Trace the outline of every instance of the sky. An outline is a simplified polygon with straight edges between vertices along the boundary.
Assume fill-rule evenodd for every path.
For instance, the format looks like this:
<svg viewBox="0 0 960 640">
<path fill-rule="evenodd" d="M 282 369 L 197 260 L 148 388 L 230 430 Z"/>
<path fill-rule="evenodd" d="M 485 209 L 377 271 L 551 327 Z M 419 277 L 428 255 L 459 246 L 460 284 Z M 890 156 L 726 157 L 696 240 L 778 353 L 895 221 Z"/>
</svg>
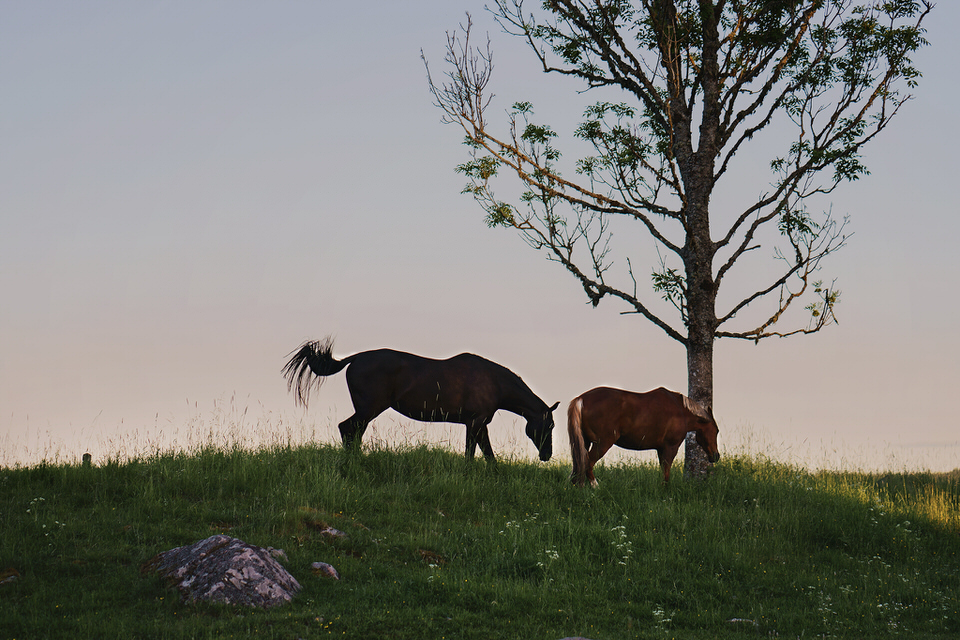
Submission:
<svg viewBox="0 0 960 640">
<path fill-rule="evenodd" d="M 480 2 L 155 2 L 26 3 L 0 0 L 0 428 L 0 465 L 77 460 L 87 450 L 98 460 L 221 441 L 253 446 L 271 442 L 336 441 L 336 424 L 353 413 L 343 374 L 328 379 L 306 410 L 296 407 L 279 370 L 304 340 L 334 336 L 337 357 L 384 346 L 438 358 L 469 350 L 509 367 L 549 404 L 568 401 L 593 386 L 610 385 L 640 391 L 662 386 L 686 392 L 684 347 L 612 299 L 591 308 L 575 279 L 506 229 L 490 229 L 454 167 L 469 158 L 455 127 L 443 124 L 429 92 L 421 52 L 441 76 L 445 38 L 471 12 L 478 32 L 489 34 L 494 52 L 494 114 L 524 99 L 568 141 L 584 106 L 595 99 L 570 81 L 541 73 L 530 50 L 502 32 Z M 752 452 L 811 468 L 951 470 L 960 466 L 955 387 L 960 378 L 960 251 L 956 200 L 958 76 L 960 4 L 941 1 L 927 24 L 930 46 L 914 56 L 924 78 L 891 126 L 863 152 L 872 175 L 838 188 L 828 203 L 836 216 L 850 215 L 851 241 L 824 265 L 824 278 L 842 289 L 838 324 L 816 335 L 760 342 L 718 341 L 715 358 L 715 404 L 722 453 Z M 463 426 L 421 425 L 388 411 L 375 422 L 368 436 L 389 444 L 426 442 L 462 449 Z M 502 411 L 490 428 L 497 453 L 535 458 L 520 421 Z M 619 262 L 658 264 L 652 242 L 638 231 L 618 233 Z M 739 153 L 746 165 L 763 166 L 772 152 L 761 141 Z M 556 458 L 569 459 L 563 411 L 557 410 Z M 760 191 L 754 177 L 724 185 L 727 196 Z M 760 276 L 775 266 L 770 258 L 750 264 Z M 652 462 L 653 451 L 611 458 Z"/>
</svg>

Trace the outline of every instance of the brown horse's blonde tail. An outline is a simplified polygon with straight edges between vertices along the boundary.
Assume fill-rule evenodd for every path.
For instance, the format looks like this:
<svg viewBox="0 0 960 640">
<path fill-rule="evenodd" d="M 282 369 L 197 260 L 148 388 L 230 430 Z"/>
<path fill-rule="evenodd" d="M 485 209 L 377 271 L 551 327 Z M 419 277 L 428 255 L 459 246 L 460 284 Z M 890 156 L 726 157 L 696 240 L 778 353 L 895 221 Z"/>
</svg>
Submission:
<svg viewBox="0 0 960 640">
<path fill-rule="evenodd" d="M 585 484 L 587 465 L 587 451 L 582 430 L 582 397 L 577 397 L 569 403 L 567 415 L 567 425 L 570 442 L 573 465 L 571 480 L 576 484 L 581 485 Z"/>
</svg>

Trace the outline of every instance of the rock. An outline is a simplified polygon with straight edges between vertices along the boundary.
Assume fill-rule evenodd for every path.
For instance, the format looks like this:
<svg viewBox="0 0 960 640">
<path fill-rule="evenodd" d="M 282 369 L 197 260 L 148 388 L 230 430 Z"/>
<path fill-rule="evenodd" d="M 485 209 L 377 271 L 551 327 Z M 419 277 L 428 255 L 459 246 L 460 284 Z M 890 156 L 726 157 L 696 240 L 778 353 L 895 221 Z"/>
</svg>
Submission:
<svg viewBox="0 0 960 640">
<path fill-rule="evenodd" d="M 18 570 L 12 567 L 6 569 L 0 573 L 0 585 L 5 584 L 10 584 L 16 582 L 20 578 L 20 574 Z"/>
<path fill-rule="evenodd" d="M 320 530 L 320 534 L 328 537 L 339 538 L 343 538 L 347 537 L 347 534 L 341 531 L 331 527 L 327 526 L 326 528 Z"/>
<path fill-rule="evenodd" d="M 311 564 L 311 568 L 314 575 L 331 577 L 337 580 L 340 580 L 340 576 L 337 570 L 332 565 L 322 562 L 315 562 Z"/>
<path fill-rule="evenodd" d="M 321 521 L 311 521 L 309 520 L 305 522 L 306 526 L 317 531 L 324 536 L 334 538 L 346 538 L 347 534 L 340 530 L 336 529 Z"/>
<path fill-rule="evenodd" d="M 281 561 L 288 561 L 287 555 L 283 549 L 276 549 L 272 547 L 267 547 L 266 551 L 274 558 Z"/>
<path fill-rule="evenodd" d="M 140 567 L 142 573 L 155 571 L 172 586 L 176 586 L 184 602 L 200 601 L 267 608 L 287 603 L 302 587 L 277 561 L 268 550 L 248 544 L 240 540 L 224 535 L 215 535 L 191 545 L 176 548 L 159 554 Z"/>
<path fill-rule="evenodd" d="M 751 619 L 737 618 L 733 618 L 727 621 L 727 622 L 731 624 L 740 625 L 751 625 L 755 627 L 759 627 L 759 624 L 755 621 Z"/>
</svg>

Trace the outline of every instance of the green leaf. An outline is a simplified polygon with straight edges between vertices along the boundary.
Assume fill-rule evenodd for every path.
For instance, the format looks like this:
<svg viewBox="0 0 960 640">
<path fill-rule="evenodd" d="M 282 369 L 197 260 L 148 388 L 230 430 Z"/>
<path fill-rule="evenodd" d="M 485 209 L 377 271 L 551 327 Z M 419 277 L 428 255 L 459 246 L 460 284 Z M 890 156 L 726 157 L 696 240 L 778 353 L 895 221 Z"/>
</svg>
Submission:
<svg viewBox="0 0 960 640">
<path fill-rule="evenodd" d="M 515 225 L 514 209 L 510 204 L 503 202 L 498 202 L 487 210 L 486 222 L 490 228 L 501 226 L 507 227 Z"/>
</svg>

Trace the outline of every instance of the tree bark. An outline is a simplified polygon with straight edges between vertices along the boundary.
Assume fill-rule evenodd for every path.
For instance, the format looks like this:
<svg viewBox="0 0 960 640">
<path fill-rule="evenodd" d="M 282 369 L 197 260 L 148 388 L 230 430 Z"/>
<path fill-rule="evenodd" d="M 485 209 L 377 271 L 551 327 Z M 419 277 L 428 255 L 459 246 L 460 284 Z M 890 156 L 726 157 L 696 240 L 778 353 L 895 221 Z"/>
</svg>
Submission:
<svg viewBox="0 0 960 640">
<path fill-rule="evenodd" d="M 716 284 L 713 277 L 713 260 L 715 249 L 710 236 L 709 217 L 709 202 L 712 183 L 702 178 L 698 181 L 692 181 L 688 190 L 687 243 L 684 249 L 686 279 L 687 323 L 688 334 L 686 343 L 688 376 L 688 396 L 706 407 L 713 407 L 713 365 L 714 343 L 718 321 L 716 315 Z M 686 436 L 684 471 L 685 475 L 697 478 L 706 477 L 710 467 L 706 454 L 696 441 L 694 433 L 690 432 Z M 704 161 L 712 171 L 712 163 L 709 159 Z"/>
<path fill-rule="evenodd" d="M 688 377 L 688 397 L 706 406 L 712 407 L 713 385 L 713 343 L 712 336 L 708 343 L 696 343 L 692 341 L 688 344 L 687 351 Z M 685 439 L 684 462 L 684 477 L 703 478 L 708 474 L 711 466 L 704 451 L 696 441 L 695 432 L 688 432 Z"/>
</svg>

